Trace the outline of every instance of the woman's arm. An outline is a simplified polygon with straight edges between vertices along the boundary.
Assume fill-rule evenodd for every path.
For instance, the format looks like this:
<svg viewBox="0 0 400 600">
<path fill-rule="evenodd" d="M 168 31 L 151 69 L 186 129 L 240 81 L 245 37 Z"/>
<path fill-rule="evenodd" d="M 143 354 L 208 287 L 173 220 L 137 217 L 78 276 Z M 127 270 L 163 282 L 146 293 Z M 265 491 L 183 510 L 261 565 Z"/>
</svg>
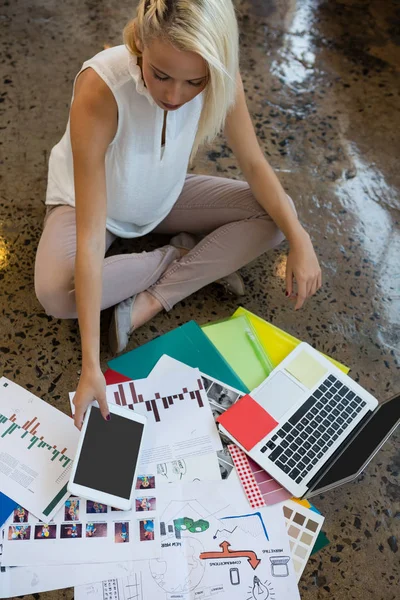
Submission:
<svg viewBox="0 0 400 600">
<path fill-rule="evenodd" d="M 75 408 L 75 423 L 80 429 L 86 408 L 94 398 L 98 401 L 103 417 L 107 418 L 109 413 L 105 395 L 105 382 L 99 365 L 100 308 L 102 289 L 102 276 L 105 246 L 107 203 L 106 191 L 105 158 L 107 149 L 115 135 L 117 128 L 117 107 L 113 94 L 104 82 L 91 68 L 81 74 L 76 83 L 74 100 L 71 108 L 70 123 L 71 141 L 73 156 L 77 236 L 77 248 L 75 268 L 75 278 L 76 298 L 82 348 L 82 373 L 74 400 Z"/>
<path fill-rule="evenodd" d="M 290 248 L 286 272 L 286 291 L 288 296 L 292 296 L 293 286 L 293 275 L 296 279 L 298 291 L 296 309 L 302 306 L 306 298 L 315 293 L 321 286 L 321 271 L 309 236 L 300 223 L 289 202 L 288 198 L 277 177 L 267 161 L 259 145 L 248 110 L 242 80 L 238 74 L 237 97 L 235 106 L 226 119 L 225 130 L 226 138 L 236 157 L 240 167 L 255 197 L 259 203 L 271 217 L 287 238 Z"/>
</svg>

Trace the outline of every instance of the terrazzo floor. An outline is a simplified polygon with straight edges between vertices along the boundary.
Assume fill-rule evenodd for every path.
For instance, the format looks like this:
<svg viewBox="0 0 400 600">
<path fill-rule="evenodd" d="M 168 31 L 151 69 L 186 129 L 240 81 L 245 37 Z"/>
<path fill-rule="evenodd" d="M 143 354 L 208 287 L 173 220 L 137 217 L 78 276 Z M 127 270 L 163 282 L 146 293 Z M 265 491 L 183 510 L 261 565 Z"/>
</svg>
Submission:
<svg viewBox="0 0 400 600">
<path fill-rule="evenodd" d="M 241 62 L 248 103 L 261 146 L 296 205 L 301 219 L 312 237 L 323 269 L 324 288 L 298 313 L 284 297 L 285 246 L 241 270 L 248 289 L 240 304 L 350 366 L 352 376 L 382 401 L 400 392 L 400 228 L 399 127 L 400 3 L 395 0 L 236 0 L 241 33 Z M 0 234 L 0 373 L 16 381 L 58 408 L 68 412 L 67 393 L 76 387 L 81 362 L 77 322 L 57 320 L 46 315 L 35 297 L 33 283 L 34 257 L 43 222 L 48 155 L 65 130 L 73 79 L 83 62 L 107 45 L 121 44 L 121 31 L 136 2 L 121 0 L 11 1 L 4 1 L 0 8 L 2 38 L 0 108 L 1 127 Z M 299 584 L 303 600 L 330 599 L 394 600 L 399 597 L 400 469 L 399 436 L 398 432 L 381 450 L 358 481 L 316 498 L 314 503 L 326 517 L 324 530 L 332 543 L 311 559 Z M 192 318 L 203 324 L 229 315 L 238 307 L 238 301 L 213 284 L 143 327 L 130 342 L 130 349 Z M 193 172 L 241 178 L 235 159 L 222 138 L 198 156 Z M 111 358 L 107 344 L 107 330 L 111 311 L 102 314 L 102 367 Z M 129 245 L 130 252 L 163 245 L 166 239 L 152 236 Z M 74 598 L 72 589 L 25 596 L 50 600 Z M 129 247 L 118 244 L 115 252 Z"/>
</svg>

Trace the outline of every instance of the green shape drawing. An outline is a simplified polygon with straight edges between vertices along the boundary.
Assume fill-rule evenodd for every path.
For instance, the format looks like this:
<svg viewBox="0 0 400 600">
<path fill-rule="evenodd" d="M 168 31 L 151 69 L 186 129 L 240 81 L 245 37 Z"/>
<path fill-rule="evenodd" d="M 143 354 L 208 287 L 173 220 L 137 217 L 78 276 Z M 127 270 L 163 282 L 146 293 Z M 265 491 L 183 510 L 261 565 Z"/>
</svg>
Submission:
<svg viewBox="0 0 400 600">
<path fill-rule="evenodd" d="M 206 531 L 209 527 L 209 522 L 202 519 L 195 521 L 193 519 L 186 517 L 174 520 L 174 526 L 176 530 L 183 531 L 188 531 L 192 533 L 200 533 Z"/>
</svg>

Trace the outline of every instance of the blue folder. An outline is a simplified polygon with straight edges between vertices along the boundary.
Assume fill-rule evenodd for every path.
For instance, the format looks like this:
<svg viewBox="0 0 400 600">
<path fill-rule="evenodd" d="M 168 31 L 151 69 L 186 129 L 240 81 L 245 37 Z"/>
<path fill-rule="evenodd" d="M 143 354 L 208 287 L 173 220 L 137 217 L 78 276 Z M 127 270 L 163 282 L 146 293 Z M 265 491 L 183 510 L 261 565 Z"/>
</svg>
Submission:
<svg viewBox="0 0 400 600">
<path fill-rule="evenodd" d="M 4 494 L 0 492 L 0 528 L 8 518 L 13 511 L 18 505 L 12 500 Z"/>
<path fill-rule="evenodd" d="M 248 393 L 248 389 L 194 320 L 189 322 L 165 334 L 160 336 L 141 346 L 109 362 L 108 366 L 115 371 L 133 379 L 146 378 L 161 357 L 165 354 L 194 368 L 199 368 L 201 372 L 243 392 Z"/>
</svg>

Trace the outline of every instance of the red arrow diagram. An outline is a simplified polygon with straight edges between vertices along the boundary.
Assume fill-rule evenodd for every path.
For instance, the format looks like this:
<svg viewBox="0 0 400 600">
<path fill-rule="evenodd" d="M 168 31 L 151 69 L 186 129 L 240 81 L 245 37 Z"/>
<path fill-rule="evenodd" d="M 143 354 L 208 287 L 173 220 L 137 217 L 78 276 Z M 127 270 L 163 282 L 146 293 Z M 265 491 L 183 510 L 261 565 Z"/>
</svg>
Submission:
<svg viewBox="0 0 400 600">
<path fill-rule="evenodd" d="M 261 561 L 257 556 L 254 551 L 233 551 L 229 550 L 230 546 L 229 542 L 225 541 L 220 544 L 223 552 L 204 552 L 200 554 L 200 559 L 217 559 L 239 557 L 247 558 L 252 568 L 255 570 Z"/>
</svg>

